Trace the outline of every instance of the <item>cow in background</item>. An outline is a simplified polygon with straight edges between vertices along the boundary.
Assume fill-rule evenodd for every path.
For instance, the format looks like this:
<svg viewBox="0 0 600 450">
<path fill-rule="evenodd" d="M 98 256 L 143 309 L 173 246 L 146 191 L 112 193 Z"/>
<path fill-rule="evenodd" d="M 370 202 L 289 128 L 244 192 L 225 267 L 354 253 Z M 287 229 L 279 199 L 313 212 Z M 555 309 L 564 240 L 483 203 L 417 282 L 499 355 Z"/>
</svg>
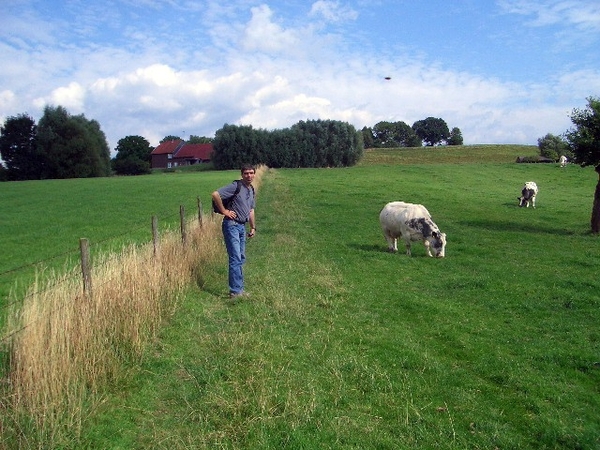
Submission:
<svg viewBox="0 0 600 450">
<path fill-rule="evenodd" d="M 445 256 L 446 234 L 441 232 L 437 226 L 433 221 L 427 209 L 422 205 L 398 201 L 387 203 L 380 213 L 380 222 L 384 236 L 388 243 L 388 251 L 395 252 L 398 250 L 397 245 L 397 238 L 401 237 L 405 242 L 406 254 L 411 256 L 411 241 L 422 241 L 426 249 L 428 256 L 441 258 Z"/>
<path fill-rule="evenodd" d="M 535 182 L 531 181 L 526 182 L 521 192 L 522 193 L 521 197 L 516 197 L 519 201 L 519 207 L 527 207 L 531 204 L 534 209 L 535 207 L 535 203 L 538 192 L 538 188 Z"/>
<path fill-rule="evenodd" d="M 565 155 L 561 155 L 559 159 L 560 168 L 561 167 L 565 167 L 568 161 L 567 157 Z"/>
</svg>

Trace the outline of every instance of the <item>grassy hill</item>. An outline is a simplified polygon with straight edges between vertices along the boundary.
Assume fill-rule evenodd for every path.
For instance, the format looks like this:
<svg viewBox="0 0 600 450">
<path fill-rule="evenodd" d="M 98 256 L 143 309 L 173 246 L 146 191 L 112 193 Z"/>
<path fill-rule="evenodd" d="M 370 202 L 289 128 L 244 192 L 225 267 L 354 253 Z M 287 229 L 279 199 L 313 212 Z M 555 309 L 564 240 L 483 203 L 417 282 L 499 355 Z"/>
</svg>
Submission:
<svg viewBox="0 0 600 450">
<path fill-rule="evenodd" d="M 517 156 L 535 156 L 539 154 L 538 146 L 529 145 L 495 145 L 488 145 L 448 146 L 416 148 L 386 149 L 369 149 L 365 151 L 365 156 L 359 165 L 417 164 L 447 164 L 492 163 L 515 163 Z"/>
<path fill-rule="evenodd" d="M 181 305 L 139 361 L 130 361 L 128 374 L 110 387 L 72 435 L 63 438 L 61 448 L 161 448 L 182 449 L 223 448 L 274 449 L 353 448 L 443 448 L 591 449 L 600 447 L 600 395 L 599 282 L 598 239 L 588 233 L 592 198 L 597 179 L 593 170 L 547 164 L 514 164 L 516 157 L 536 154 L 532 146 L 467 146 L 454 148 L 370 150 L 358 166 L 344 169 L 271 170 L 263 177 L 257 207 L 258 235 L 248 243 L 247 282 L 252 298 L 235 304 L 227 302 L 225 259 L 218 260 L 186 293 Z M 415 242 L 412 256 L 388 253 L 378 222 L 379 209 L 392 199 L 426 204 L 439 228 L 449 236 L 445 259 L 426 258 L 423 246 Z M 524 181 L 535 180 L 540 188 L 536 209 L 518 208 L 516 198 Z M 200 180 L 189 178 L 189 188 Z"/>
</svg>

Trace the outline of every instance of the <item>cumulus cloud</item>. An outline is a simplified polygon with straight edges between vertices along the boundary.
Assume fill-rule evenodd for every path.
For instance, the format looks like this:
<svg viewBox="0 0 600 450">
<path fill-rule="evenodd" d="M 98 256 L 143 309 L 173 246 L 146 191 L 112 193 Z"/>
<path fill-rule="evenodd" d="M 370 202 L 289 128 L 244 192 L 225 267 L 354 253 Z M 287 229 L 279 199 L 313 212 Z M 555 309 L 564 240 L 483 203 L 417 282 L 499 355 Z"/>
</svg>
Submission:
<svg viewBox="0 0 600 450">
<path fill-rule="evenodd" d="M 211 136 L 226 123 L 250 125 L 267 129 L 286 128 L 303 119 L 329 119 L 346 121 L 361 129 L 383 120 L 409 123 L 434 115 L 461 129 L 466 143 L 504 142 L 533 143 L 548 132 L 560 133 L 569 126 L 568 112 L 574 107 L 584 106 L 584 98 L 600 89 L 600 71 L 588 68 L 564 69 L 545 79 L 517 81 L 446 67 L 432 56 L 398 53 L 395 40 L 401 41 L 402 35 L 391 36 L 392 44 L 376 51 L 357 44 L 355 30 L 344 35 L 343 25 L 366 15 L 374 8 L 383 8 L 386 2 L 320 0 L 306 4 L 295 2 L 296 9 L 285 17 L 283 5 L 252 0 L 206 1 L 200 9 L 197 4 L 172 0 L 148 0 L 142 9 L 113 11 L 110 32 L 119 34 L 116 40 L 101 40 L 107 22 L 94 23 L 92 9 L 75 35 L 60 39 L 60 34 L 70 31 L 61 18 L 47 24 L 30 10 L 13 22 L 22 28 L 29 17 L 38 29 L 26 39 L 8 39 L 0 29 L 0 52 L 9 56 L 0 68 L 0 118 L 28 111 L 39 115 L 47 103 L 64 106 L 72 113 L 83 113 L 89 118 L 99 121 L 112 149 L 126 135 L 142 135 L 155 146 L 164 136 L 190 134 Z M 497 3 L 511 16 L 534 17 L 536 25 L 566 19 L 574 26 L 592 26 L 595 3 L 570 1 L 502 1 Z M 147 24 L 133 22 L 147 12 L 157 19 Z M 580 98 L 581 104 L 575 104 L 573 98 Z M 391 81 L 382 76 L 392 74 Z"/>
<path fill-rule="evenodd" d="M 54 105 L 59 105 L 65 107 L 69 112 L 77 114 L 83 112 L 84 108 L 86 91 L 83 86 L 76 82 L 71 82 L 68 86 L 60 87 L 52 91 L 48 97 L 41 97 L 34 100 L 34 104 L 41 109 L 47 104 Z"/>
<path fill-rule="evenodd" d="M 284 51 L 287 49 L 295 47 L 298 43 L 298 39 L 294 30 L 285 29 L 272 21 L 273 14 L 270 8 L 266 5 L 262 5 L 251 9 L 252 14 L 252 18 L 245 29 L 242 43 L 244 48 L 250 51 L 254 50 L 270 52 L 275 52 Z"/>
</svg>

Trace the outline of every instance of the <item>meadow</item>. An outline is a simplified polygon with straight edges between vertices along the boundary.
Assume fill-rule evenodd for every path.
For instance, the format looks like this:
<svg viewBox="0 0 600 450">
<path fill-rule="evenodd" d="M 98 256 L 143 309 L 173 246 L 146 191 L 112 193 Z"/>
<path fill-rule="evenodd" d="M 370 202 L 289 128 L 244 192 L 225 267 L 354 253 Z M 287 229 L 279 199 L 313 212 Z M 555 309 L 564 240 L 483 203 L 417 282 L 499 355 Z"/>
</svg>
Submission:
<svg viewBox="0 0 600 450">
<path fill-rule="evenodd" d="M 448 149 L 368 151 L 359 166 L 342 169 L 269 170 L 262 179 L 257 208 L 257 236 L 249 242 L 246 275 L 251 299 L 232 304 L 226 298 L 226 266 L 221 257 L 189 287 L 173 315 L 118 382 L 108 386 L 102 399 L 81 420 L 81 425 L 60 448 L 141 448 L 200 449 L 209 448 L 370 449 L 427 448 L 454 449 L 592 449 L 600 447 L 600 321 L 599 240 L 588 231 L 596 175 L 593 170 L 547 164 L 514 164 L 517 155 L 535 154 L 535 147 L 482 146 Z M 110 215 L 123 224 L 137 216 L 128 214 L 119 219 L 120 202 L 141 204 L 139 224 L 150 213 L 177 208 L 181 200 L 194 204 L 196 194 L 205 196 L 237 173 L 174 174 L 124 179 L 122 189 L 115 191 L 109 179 L 104 189 L 114 194 Z M 425 204 L 441 230 L 449 235 L 445 259 L 428 258 L 422 245 L 413 243 L 413 256 L 387 253 L 377 216 L 384 204 L 395 199 Z M 536 209 L 518 207 L 516 198 L 524 181 L 535 180 L 540 188 Z M 161 184 L 164 176 L 178 189 L 157 206 L 153 183 Z M 59 241 L 45 254 L 36 254 L 36 247 L 25 247 L 15 253 L 36 260 L 59 252 Z M 89 231 L 90 236 L 117 235 L 122 228 L 106 223 L 101 231 Z M 63 212 L 55 220 L 79 217 L 80 213 Z M 95 187 L 87 200 L 93 204 L 100 189 Z M 54 210 L 50 191 L 46 219 Z M 100 221 L 103 206 L 91 206 Z M 10 259 L 14 267 L 29 259 Z M 82 186 L 100 180 L 81 180 Z M 129 192 L 119 200 L 115 192 Z"/>
</svg>

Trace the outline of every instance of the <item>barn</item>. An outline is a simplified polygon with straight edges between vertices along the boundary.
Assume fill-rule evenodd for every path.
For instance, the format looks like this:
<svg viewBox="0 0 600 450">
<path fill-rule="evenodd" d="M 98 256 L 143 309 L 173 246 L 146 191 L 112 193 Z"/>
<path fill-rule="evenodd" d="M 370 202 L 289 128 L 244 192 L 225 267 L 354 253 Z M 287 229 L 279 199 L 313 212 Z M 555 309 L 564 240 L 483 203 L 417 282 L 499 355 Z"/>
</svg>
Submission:
<svg viewBox="0 0 600 450">
<path fill-rule="evenodd" d="M 151 169 L 164 168 L 173 168 L 181 166 L 186 166 L 211 162 L 213 147 L 211 143 L 199 144 L 191 144 L 179 139 L 175 140 L 166 141 L 158 145 L 151 153 Z"/>
</svg>

